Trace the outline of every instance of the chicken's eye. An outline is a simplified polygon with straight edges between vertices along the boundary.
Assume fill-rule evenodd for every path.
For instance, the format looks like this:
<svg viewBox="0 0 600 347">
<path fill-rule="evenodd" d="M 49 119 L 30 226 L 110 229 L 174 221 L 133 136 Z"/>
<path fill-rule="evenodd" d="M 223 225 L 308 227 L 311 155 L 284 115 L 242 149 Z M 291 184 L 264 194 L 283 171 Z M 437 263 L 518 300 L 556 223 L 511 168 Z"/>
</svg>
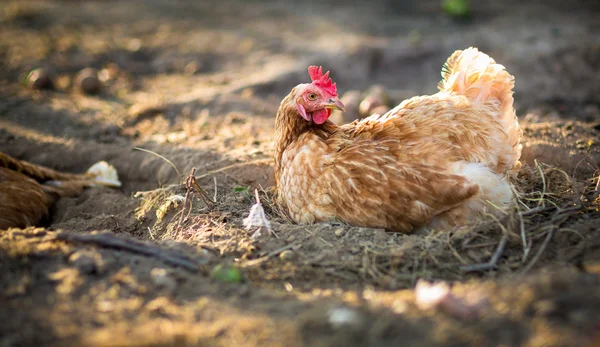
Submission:
<svg viewBox="0 0 600 347">
<path fill-rule="evenodd" d="M 317 94 L 311 93 L 309 95 L 308 93 L 308 98 L 311 102 L 312 101 L 316 100 L 317 96 L 315 95 Z"/>
</svg>

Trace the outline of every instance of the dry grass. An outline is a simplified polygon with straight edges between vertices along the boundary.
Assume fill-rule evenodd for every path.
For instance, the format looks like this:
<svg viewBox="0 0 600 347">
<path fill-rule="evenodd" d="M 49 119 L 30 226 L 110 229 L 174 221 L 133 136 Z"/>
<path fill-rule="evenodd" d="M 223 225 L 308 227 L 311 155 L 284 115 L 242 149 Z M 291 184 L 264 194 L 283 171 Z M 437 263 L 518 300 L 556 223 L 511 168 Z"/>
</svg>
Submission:
<svg viewBox="0 0 600 347">
<path fill-rule="evenodd" d="M 558 250 L 567 257 L 559 260 L 563 263 L 573 263 L 584 250 L 590 235 L 583 235 L 569 225 L 580 222 L 584 215 L 598 210 L 597 187 L 598 178 L 579 182 L 563 170 L 536 162 L 534 167 L 525 165 L 513 181 L 517 198 L 514 207 L 499 216 L 492 214 L 474 224 L 452 231 L 433 231 L 423 235 L 388 234 L 388 242 L 360 241 L 336 237 L 322 230 L 332 226 L 317 225 L 305 227 L 294 225 L 277 201 L 274 189 L 260 190 L 261 199 L 268 217 L 273 222 L 280 239 L 265 237 L 254 241 L 250 232 L 244 229 L 242 222 L 254 200 L 253 196 L 241 197 L 231 192 L 230 187 L 221 187 L 217 202 L 210 207 L 198 198 L 191 199 L 188 206 L 172 208 L 166 212 L 164 221 L 156 220 L 153 229 L 158 238 L 184 241 L 209 249 L 220 255 L 233 255 L 242 267 L 250 269 L 252 278 L 284 278 L 292 273 L 323 273 L 354 284 L 358 281 L 386 288 L 411 287 L 419 278 L 461 281 L 474 276 L 504 274 L 523 274 L 554 261 Z M 179 185 L 137 194 L 143 199 L 137 215 L 143 215 L 167 203 L 174 196 L 189 195 L 192 188 Z M 271 255 L 291 248 L 301 255 L 283 269 L 279 259 Z M 298 237 L 315 237 L 315 233 L 324 249 L 313 249 L 298 241 Z M 349 234 L 355 233 L 351 226 L 340 226 Z M 554 242 L 557 236 L 568 241 Z M 258 262 L 259 266 L 246 266 Z M 335 255 L 327 257 L 325 253 Z"/>
</svg>

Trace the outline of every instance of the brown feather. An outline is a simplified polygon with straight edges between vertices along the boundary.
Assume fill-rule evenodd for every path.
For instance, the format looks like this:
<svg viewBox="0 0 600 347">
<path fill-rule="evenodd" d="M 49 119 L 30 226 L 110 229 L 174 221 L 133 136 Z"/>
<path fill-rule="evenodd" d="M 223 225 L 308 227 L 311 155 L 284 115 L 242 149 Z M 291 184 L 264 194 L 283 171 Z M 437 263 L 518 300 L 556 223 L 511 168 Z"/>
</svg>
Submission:
<svg viewBox="0 0 600 347">
<path fill-rule="evenodd" d="M 384 115 L 376 115 L 342 126 L 329 122 L 319 125 L 304 120 L 298 113 L 294 104 L 294 89 L 282 102 L 276 118 L 275 167 L 279 198 L 296 222 L 303 223 L 338 220 L 361 226 L 378 227 L 405 232 L 422 225 L 453 226 L 467 222 L 471 216 L 486 209 L 485 199 L 504 206 L 510 198 L 506 193 L 505 174 L 517 167 L 520 154 L 520 131 L 512 107 L 512 76 L 500 74 L 493 60 L 485 55 L 466 50 L 450 57 L 446 79 L 456 81 L 449 88 L 434 95 L 415 97 L 405 101 Z M 483 67 L 483 71 L 473 70 L 477 76 L 460 69 L 471 66 Z M 502 185 L 503 191 L 497 191 L 497 185 Z"/>
<path fill-rule="evenodd" d="M 106 185 L 106 183 L 95 180 L 96 176 L 90 173 L 80 174 L 65 173 L 53 170 L 45 167 L 22 161 L 0 152 L 0 230 L 15 227 L 37 226 L 45 218 L 49 215 L 49 210 L 53 203 L 62 197 L 73 196 L 81 193 L 84 188 L 97 185 Z"/>
</svg>

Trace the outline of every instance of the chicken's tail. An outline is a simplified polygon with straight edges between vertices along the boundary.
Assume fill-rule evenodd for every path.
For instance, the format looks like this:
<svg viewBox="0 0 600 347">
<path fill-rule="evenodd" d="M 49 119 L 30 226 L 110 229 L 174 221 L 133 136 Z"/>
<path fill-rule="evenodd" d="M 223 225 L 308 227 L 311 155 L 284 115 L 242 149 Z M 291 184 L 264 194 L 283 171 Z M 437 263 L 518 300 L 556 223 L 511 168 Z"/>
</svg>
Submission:
<svg viewBox="0 0 600 347">
<path fill-rule="evenodd" d="M 499 105 L 498 120 L 502 124 L 509 141 L 513 148 L 513 158 L 514 168 L 518 170 L 522 146 L 521 141 L 522 132 L 518 123 L 513 104 L 514 77 L 508 73 L 503 65 L 497 64 L 493 58 L 475 48 L 471 47 L 465 50 L 458 50 L 451 55 L 443 66 L 442 71 L 442 80 L 437 87 L 442 91 L 464 95 L 473 103 L 493 103 Z"/>
</svg>

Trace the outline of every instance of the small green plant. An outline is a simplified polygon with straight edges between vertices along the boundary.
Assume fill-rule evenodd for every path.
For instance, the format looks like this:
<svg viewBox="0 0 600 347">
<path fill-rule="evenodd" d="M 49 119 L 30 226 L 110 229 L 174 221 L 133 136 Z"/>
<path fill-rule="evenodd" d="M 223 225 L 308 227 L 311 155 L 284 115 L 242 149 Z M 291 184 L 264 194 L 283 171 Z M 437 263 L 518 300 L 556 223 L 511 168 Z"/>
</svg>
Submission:
<svg viewBox="0 0 600 347">
<path fill-rule="evenodd" d="M 248 187 L 237 186 L 233 188 L 234 193 L 243 193 L 248 194 L 249 189 L 249 185 Z"/>
<path fill-rule="evenodd" d="M 242 273 L 239 268 L 229 265 L 217 264 L 212 270 L 210 276 L 214 279 L 222 282 L 231 283 L 239 283 L 243 282 L 243 277 Z"/>
</svg>

